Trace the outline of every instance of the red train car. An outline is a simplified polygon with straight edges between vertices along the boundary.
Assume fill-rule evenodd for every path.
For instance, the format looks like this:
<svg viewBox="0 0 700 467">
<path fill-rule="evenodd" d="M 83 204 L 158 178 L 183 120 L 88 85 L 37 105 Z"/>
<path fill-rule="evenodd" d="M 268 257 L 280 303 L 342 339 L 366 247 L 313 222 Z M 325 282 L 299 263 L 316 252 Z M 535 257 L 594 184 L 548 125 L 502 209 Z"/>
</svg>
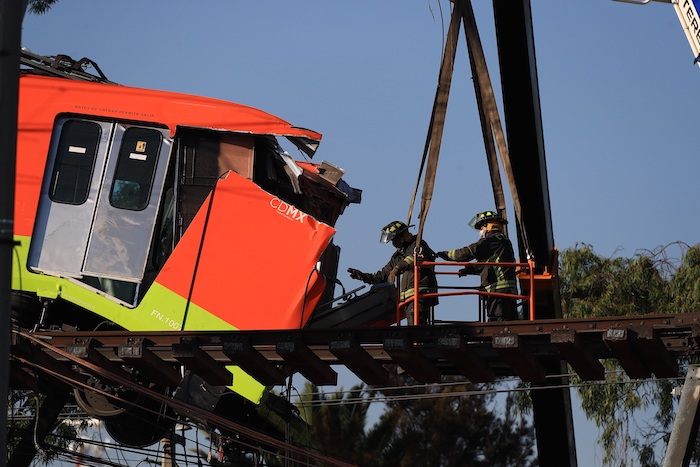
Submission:
<svg viewBox="0 0 700 467">
<path fill-rule="evenodd" d="M 135 331 L 184 330 L 287 329 L 305 326 L 318 304 L 332 300 L 339 250 L 332 242 L 335 222 L 350 203 L 360 203 L 361 192 L 342 180 L 343 171 L 330 164 L 294 160 L 279 144 L 284 139 L 311 159 L 322 136 L 251 107 L 209 98 L 123 86 L 109 82 L 95 65 L 97 75 L 84 72 L 89 60 L 74 61 L 68 56 L 42 57 L 24 51 L 19 100 L 13 279 L 13 317 L 20 326 L 35 329 L 69 328 L 83 330 L 118 328 Z M 267 392 L 259 382 L 233 367 L 233 391 L 247 403 L 258 405 Z M 76 390 L 77 400 L 88 412 L 101 413 L 97 406 L 111 403 Z M 113 435 L 139 445 L 159 435 L 155 432 L 143 439 L 131 439 L 130 428 L 115 422 Z"/>
</svg>

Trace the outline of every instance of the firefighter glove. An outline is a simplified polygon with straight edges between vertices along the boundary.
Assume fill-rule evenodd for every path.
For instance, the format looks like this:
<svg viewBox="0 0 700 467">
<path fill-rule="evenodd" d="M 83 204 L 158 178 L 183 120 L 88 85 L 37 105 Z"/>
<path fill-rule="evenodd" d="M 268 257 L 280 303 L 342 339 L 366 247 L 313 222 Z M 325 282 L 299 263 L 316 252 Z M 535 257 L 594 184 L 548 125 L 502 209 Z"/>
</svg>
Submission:
<svg viewBox="0 0 700 467">
<path fill-rule="evenodd" d="M 470 265 L 463 268 L 458 271 L 458 276 L 461 277 L 468 275 L 480 274 L 479 273 L 475 266 Z"/>
<path fill-rule="evenodd" d="M 349 272 L 351 278 L 354 279 L 359 280 L 366 283 L 371 283 L 371 275 L 366 273 L 362 272 L 359 270 L 352 268 L 348 268 L 348 274 Z"/>
<path fill-rule="evenodd" d="M 436 252 L 436 256 L 444 260 L 450 260 L 449 255 L 447 251 L 438 251 L 440 252 Z"/>
</svg>

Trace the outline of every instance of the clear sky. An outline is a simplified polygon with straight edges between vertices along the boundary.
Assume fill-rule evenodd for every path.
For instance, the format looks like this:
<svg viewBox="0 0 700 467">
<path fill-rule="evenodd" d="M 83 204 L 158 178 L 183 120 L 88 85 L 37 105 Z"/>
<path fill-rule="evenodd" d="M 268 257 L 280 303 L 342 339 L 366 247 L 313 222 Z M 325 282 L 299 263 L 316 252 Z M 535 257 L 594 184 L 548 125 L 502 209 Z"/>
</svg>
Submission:
<svg viewBox="0 0 700 467">
<path fill-rule="evenodd" d="M 345 181 L 363 191 L 363 204 L 350 206 L 338 222 L 335 242 L 342 247 L 340 270 L 352 267 L 372 272 L 384 264 L 392 247 L 378 243 L 380 227 L 392 220 L 406 218 L 427 131 L 450 4 L 445 0 L 270 1 L 212 0 L 204 2 L 169 0 L 98 2 L 91 0 L 62 0 L 43 16 L 28 15 L 24 22 L 22 45 L 39 54 L 90 57 L 110 79 L 122 84 L 209 96 L 253 106 L 325 135 L 315 160 L 326 160 L 346 170 Z M 678 241 L 693 245 L 700 242 L 700 223 L 695 206 L 700 160 L 696 155 L 694 112 L 700 73 L 671 4 L 656 3 L 640 6 L 606 0 L 535 0 L 532 10 L 555 244 L 562 250 L 581 242 L 591 244 L 599 254 L 625 256 Z M 423 235 L 435 250 L 455 248 L 474 241 L 477 234 L 466 226 L 473 213 L 494 208 L 465 43 L 460 37 L 434 196 Z M 474 8 L 496 94 L 500 93 L 491 1 L 474 0 Z M 576 415 L 577 447 L 580 466 L 600 464 L 600 455 L 594 447 L 596 429 Z M 360 285 L 341 272 L 340 277 L 347 289 Z"/>
</svg>

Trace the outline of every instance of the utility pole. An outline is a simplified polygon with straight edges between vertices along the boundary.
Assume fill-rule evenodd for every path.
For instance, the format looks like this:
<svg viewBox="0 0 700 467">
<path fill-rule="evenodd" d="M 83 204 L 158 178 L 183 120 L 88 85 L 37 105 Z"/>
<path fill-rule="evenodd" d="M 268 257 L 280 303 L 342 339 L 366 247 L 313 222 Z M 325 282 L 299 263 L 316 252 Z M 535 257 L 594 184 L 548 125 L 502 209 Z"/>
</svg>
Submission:
<svg viewBox="0 0 700 467">
<path fill-rule="evenodd" d="M 161 463 L 161 467 L 172 467 L 173 465 L 172 461 L 173 457 L 174 448 L 171 442 L 170 438 L 165 437 L 161 439 L 162 453 L 163 457 Z"/>
<path fill-rule="evenodd" d="M 9 366 L 11 327 L 11 307 L 12 253 L 14 242 L 14 201 L 19 87 L 19 76 L 22 21 L 28 0 L 0 0 L 0 178 L 0 253 L 0 402 L 4 401 L 5 407 L 0 410 L 0 453 L 0 466 L 5 467 L 7 463 L 7 404 L 9 392 Z"/>
</svg>

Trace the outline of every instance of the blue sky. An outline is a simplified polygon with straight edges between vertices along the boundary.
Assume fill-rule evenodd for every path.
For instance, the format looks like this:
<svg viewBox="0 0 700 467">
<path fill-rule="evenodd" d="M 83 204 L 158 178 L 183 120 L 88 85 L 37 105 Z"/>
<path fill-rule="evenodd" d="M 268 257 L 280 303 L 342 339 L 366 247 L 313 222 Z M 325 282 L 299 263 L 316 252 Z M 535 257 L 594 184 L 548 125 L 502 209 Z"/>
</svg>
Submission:
<svg viewBox="0 0 700 467">
<path fill-rule="evenodd" d="M 379 228 L 391 220 L 406 218 L 427 130 L 448 17 L 439 16 L 450 9 L 447 1 L 358 0 L 350 3 L 312 0 L 254 2 L 215 0 L 204 2 L 168 0 L 106 2 L 63 0 L 46 15 L 25 17 L 22 45 L 43 55 L 65 54 L 94 59 L 111 80 L 127 85 L 210 96 L 253 106 L 325 135 L 315 160 L 326 160 L 346 170 L 345 181 L 363 190 L 363 203 L 349 206 L 337 225 L 336 243 L 341 246 L 341 272 L 350 266 L 372 272 L 382 266 L 391 253 L 389 246 L 378 244 Z M 591 244 L 599 254 L 630 256 L 640 249 L 653 249 L 679 240 L 691 245 L 700 242 L 700 223 L 694 205 L 700 160 L 696 155 L 694 111 L 700 74 L 672 6 L 661 2 L 639 6 L 605 0 L 536 0 L 532 10 L 555 244 L 562 250 L 581 242 Z M 424 235 L 434 249 L 456 248 L 476 240 L 466 223 L 475 212 L 494 208 L 465 43 L 460 37 L 435 190 Z M 490 1 L 474 1 L 474 7 L 497 97 L 500 86 Z M 596 429 L 576 415 L 579 465 L 600 464 L 594 445 Z M 359 284 L 340 274 L 348 290 Z M 442 304 L 446 314 L 458 312 Z"/>
</svg>

